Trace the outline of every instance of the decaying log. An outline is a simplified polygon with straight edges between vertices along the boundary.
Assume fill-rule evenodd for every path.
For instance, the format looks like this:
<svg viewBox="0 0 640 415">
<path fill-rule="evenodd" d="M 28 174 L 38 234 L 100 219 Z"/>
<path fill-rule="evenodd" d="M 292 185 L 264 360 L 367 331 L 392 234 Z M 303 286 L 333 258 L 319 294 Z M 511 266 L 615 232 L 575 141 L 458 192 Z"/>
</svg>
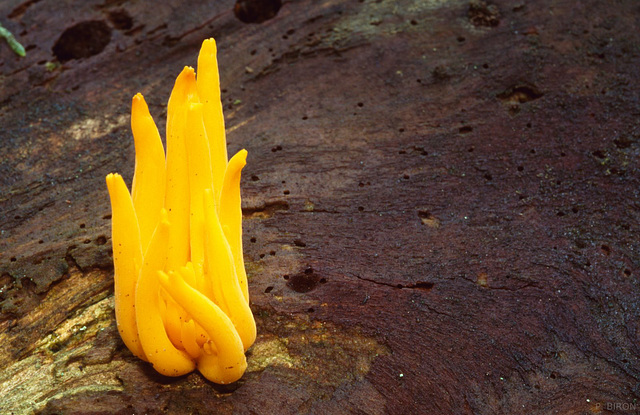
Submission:
<svg viewBox="0 0 640 415">
<path fill-rule="evenodd" d="M 167 2 L 114 0 L 63 2 L 12 0 L 0 3 L 0 22 L 26 47 L 26 58 L 17 57 L 4 42 L 0 51 L 0 413 L 53 413 L 464 414 L 636 413 L 640 408 L 640 281 L 640 129 L 640 5 L 637 1 L 377 0 L 262 0 Z M 175 77 L 184 65 L 195 65 L 200 42 L 211 35 L 217 39 L 230 154 L 244 147 L 250 153 L 243 177 L 244 247 L 259 338 L 248 354 L 249 368 L 242 380 L 230 386 L 213 385 L 196 372 L 180 378 L 164 378 L 129 352 L 118 336 L 114 318 L 109 206 L 104 176 L 117 170 L 130 183 L 133 170 L 133 144 L 128 123 L 131 96 L 142 91 L 163 135 L 166 104 Z"/>
</svg>

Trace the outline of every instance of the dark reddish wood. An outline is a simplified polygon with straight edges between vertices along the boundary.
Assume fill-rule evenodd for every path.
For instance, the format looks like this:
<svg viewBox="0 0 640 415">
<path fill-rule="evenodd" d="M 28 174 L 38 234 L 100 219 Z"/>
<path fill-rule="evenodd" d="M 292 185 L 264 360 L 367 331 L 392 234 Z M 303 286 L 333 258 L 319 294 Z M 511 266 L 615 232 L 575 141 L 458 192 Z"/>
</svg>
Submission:
<svg viewBox="0 0 640 415">
<path fill-rule="evenodd" d="M 275 17 L 254 25 L 237 20 L 237 10 L 256 7 L 253 1 L 136 2 L 121 0 L 64 2 L 2 1 L 0 22 L 27 47 L 27 58 L 19 58 L 4 44 L 0 45 L 0 382 L 1 413 L 272 413 L 461 414 L 635 413 L 639 408 L 640 188 L 638 119 L 640 114 L 640 4 L 636 1 L 436 1 L 313 0 L 285 1 Z M 183 65 L 194 65 L 201 40 L 211 35 L 217 37 L 230 153 L 246 147 L 249 157 L 242 184 L 245 219 L 245 254 L 259 336 L 249 355 L 249 369 L 241 381 L 229 386 L 215 386 L 196 373 L 177 379 L 164 378 L 130 354 L 118 338 L 113 315 L 109 204 L 103 176 L 115 170 L 131 180 L 134 150 L 127 120 L 132 95 L 142 91 L 160 125 L 173 82 Z M 64 31 L 85 22 L 82 40 L 64 53 L 93 54 L 76 59 L 53 54 Z"/>
</svg>

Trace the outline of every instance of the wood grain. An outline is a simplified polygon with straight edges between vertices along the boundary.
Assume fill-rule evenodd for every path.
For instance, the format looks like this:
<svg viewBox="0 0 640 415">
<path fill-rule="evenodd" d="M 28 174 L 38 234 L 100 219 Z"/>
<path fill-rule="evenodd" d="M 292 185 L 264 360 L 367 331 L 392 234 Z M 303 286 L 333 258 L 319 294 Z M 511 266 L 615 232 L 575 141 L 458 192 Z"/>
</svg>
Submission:
<svg viewBox="0 0 640 415">
<path fill-rule="evenodd" d="M 37 413 L 440 414 L 636 413 L 639 393 L 640 157 L 638 118 L 640 114 L 640 6 L 636 1 L 552 0 L 471 2 L 464 0 L 286 0 L 274 16 L 258 24 L 239 21 L 234 11 L 271 6 L 269 1 L 104 1 L 46 2 L 31 0 L 0 2 L 0 20 L 28 50 L 26 58 L 19 58 L 3 43 L 0 49 L 0 413 Z M 128 122 L 131 96 L 142 91 L 163 134 L 167 100 L 175 78 L 184 65 L 195 65 L 200 42 L 211 35 L 217 39 L 230 154 L 244 147 L 250 153 L 243 177 L 244 242 L 252 305 L 259 337 L 248 355 L 249 369 L 240 382 L 222 388 L 195 373 L 177 379 L 162 377 L 128 351 L 117 335 L 113 311 L 109 205 L 104 176 L 117 170 L 130 182 L 133 169 L 133 145 Z"/>
</svg>

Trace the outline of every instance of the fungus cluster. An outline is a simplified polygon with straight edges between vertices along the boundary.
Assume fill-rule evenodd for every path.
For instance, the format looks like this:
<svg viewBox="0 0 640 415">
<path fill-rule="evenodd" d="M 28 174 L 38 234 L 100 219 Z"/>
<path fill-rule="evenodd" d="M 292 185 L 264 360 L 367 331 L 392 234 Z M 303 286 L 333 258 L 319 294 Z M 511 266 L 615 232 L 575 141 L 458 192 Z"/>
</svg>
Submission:
<svg viewBox="0 0 640 415">
<path fill-rule="evenodd" d="M 167 376 L 179 376 L 197 369 L 209 380 L 223 384 L 237 381 L 243 374 L 247 365 L 244 352 L 253 344 L 256 336 L 255 322 L 249 304 L 247 281 L 242 252 L 242 216 L 240 200 L 240 177 L 247 158 L 247 150 L 241 150 L 228 161 L 214 38 L 203 41 L 198 60 L 198 74 L 190 67 L 185 67 L 176 81 L 168 103 L 166 158 L 160 135 L 141 93 L 133 97 L 131 123 L 135 144 L 135 167 L 131 194 L 120 174 L 109 174 L 106 178 L 112 209 L 112 237 L 115 274 L 115 307 L 118 329 L 125 344 L 134 355 L 153 364 L 154 369 Z"/>
</svg>

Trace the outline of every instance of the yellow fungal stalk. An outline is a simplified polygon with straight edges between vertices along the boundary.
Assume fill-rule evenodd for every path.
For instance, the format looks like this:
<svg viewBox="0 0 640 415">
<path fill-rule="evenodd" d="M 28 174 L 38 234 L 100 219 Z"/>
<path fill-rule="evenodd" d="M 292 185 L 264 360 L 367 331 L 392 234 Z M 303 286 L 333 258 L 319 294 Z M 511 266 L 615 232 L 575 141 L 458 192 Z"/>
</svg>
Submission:
<svg viewBox="0 0 640 415">
<path fill-rule="evenodd" d="M 256 336 L 255 322 L 250 309 L 247 282 L 242 253 L 242 215 L 240 201 L 240 177 L 247 158 L 247 150 L 241 150 L 228 161 L 214 38 L 204 41 L 198 59 L 198 77 L 192 67 L 185 67 L 177 79 L 168 103 L 166 159 L 159 133 L 142 94 L 133 97 L 131 121 L 136 153 L 134 177 L 130 194 L 120 174 L 109 174 L 106 179 L 112 206 L 112 236 L 115 277 L 115 301 L 117 324 L 122 339 L 133 354 L 151 363 L 158 372 L 168 376 L 179 376 L 197 369 L 209 380 L 223 384 L 237 381 L 243 374 L 247 365 L 244 352 L 253 344 Z"/>
</svg>

